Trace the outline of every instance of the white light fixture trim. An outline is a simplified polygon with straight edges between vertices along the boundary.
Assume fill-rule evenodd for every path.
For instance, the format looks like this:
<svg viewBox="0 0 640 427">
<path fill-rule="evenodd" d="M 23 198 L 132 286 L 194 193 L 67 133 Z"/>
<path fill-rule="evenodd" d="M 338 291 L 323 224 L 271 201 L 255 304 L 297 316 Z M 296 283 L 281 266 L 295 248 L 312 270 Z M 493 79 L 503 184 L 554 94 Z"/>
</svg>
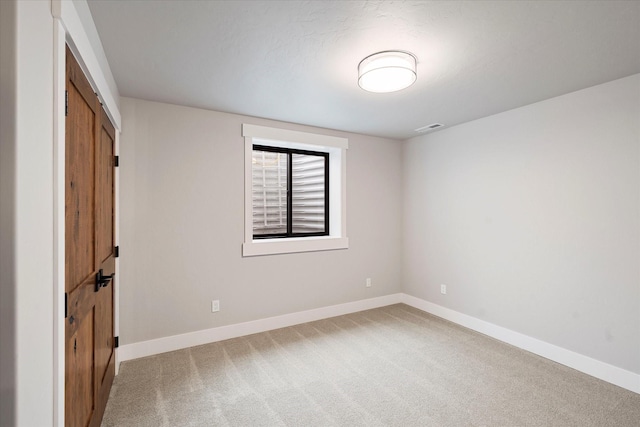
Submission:
<svg viewBox="0 0 640 427">
<path fill-rule="evenodd" d="M 412 85 L 417 79 L 416 66 L 417 62 L 416 58 L 413 54 L 402 51 L 382 51 L 371 55 L 363 59 L 358 66 L 358 83 L 361 88 L 369 92 L 382 93 L 395 92 L 406 88 Z"/>
</svg>

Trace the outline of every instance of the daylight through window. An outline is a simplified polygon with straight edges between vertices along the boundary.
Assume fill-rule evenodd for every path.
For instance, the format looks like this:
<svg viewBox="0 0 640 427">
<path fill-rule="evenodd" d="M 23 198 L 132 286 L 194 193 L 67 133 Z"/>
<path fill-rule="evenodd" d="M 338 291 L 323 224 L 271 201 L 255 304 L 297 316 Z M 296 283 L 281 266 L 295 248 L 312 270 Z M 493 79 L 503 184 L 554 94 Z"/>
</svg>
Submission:
<svg viewBox="0 0 640 427">
<path fill-rule="evenodd" d="M 244 239 L 242 246 L 242 256 L 256 256 L 343 249 L 348 249 L 349 245 L 346 229 L 346 160 L 348 140 L 342 137 L 255 125 L 246 123 L 241 126 L 244 143 Z"/>
<path fill-rule="evenodd" d="M 252 185 L 253 239 L 285 237 L 322 236 L 329 234 L 329 153 L 258 145 L 254 145 L 252 153 Z"/>
</svg>

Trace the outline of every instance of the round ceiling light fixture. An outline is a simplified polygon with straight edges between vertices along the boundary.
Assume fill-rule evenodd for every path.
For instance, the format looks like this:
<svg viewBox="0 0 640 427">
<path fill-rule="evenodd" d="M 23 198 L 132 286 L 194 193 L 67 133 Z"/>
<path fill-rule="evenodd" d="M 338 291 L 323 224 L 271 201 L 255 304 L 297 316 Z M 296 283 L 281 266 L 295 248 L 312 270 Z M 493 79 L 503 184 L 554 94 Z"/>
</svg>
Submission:
<svg viewBox="0 0 640 427">
<path fill-rule="evenodd" d="M 415 56 L 410 53 L 402 51 L 382 51 L 368 56 L 361 61 L 358 66 L 358 83 L 361 88 L 369 92 L 382 93 L 395 92 L 406 88 L 412 85 L 417 79 L 416 66 L 417 61 Z"/>
</svg>

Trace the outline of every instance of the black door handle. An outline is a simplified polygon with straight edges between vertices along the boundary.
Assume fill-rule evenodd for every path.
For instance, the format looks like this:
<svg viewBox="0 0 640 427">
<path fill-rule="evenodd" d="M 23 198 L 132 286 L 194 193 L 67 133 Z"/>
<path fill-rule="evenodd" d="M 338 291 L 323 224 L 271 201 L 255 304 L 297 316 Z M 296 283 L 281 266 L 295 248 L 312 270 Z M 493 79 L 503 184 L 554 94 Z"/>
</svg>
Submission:
<svg viewBox="0 0 640 427">
<path fill-rule="evenodd" d="M 103 275 L 103 269 L 100 269 L 96 275 L 96 279 L 94 291 L 97 292 L 99 291 L 101 287 L 106 287 L 111 279 L 115 276 L 115 273 L 110 275 Z"/>
</svg>

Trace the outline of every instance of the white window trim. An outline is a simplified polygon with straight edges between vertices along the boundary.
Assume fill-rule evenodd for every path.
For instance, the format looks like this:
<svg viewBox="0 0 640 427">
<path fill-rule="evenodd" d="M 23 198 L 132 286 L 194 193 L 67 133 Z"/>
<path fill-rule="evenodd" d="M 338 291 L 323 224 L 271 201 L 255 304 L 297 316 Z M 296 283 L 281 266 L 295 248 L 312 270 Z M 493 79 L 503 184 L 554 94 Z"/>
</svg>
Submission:
<svg viewBox="0 0 640 427">
<path fill-rule="evenodd" d="M 348 249 L 348 240 L 346 230 L 346 151 L 348 147 L 348 140 L 344 138 L 247 124 L 243 124 L 242 133 L 245 143 L 245 206 L 244 210 L 245 218 L 244 242 L 242 246 L 242 253 L 244 257 L 251 256 L 343 249 Z M 252 152 L 254 143 L 270 146 L 304 149 L 330 153 L 329 172 L 329 236 L 263 239 L 253 239 L 252 184 Z"/>
</svg>

